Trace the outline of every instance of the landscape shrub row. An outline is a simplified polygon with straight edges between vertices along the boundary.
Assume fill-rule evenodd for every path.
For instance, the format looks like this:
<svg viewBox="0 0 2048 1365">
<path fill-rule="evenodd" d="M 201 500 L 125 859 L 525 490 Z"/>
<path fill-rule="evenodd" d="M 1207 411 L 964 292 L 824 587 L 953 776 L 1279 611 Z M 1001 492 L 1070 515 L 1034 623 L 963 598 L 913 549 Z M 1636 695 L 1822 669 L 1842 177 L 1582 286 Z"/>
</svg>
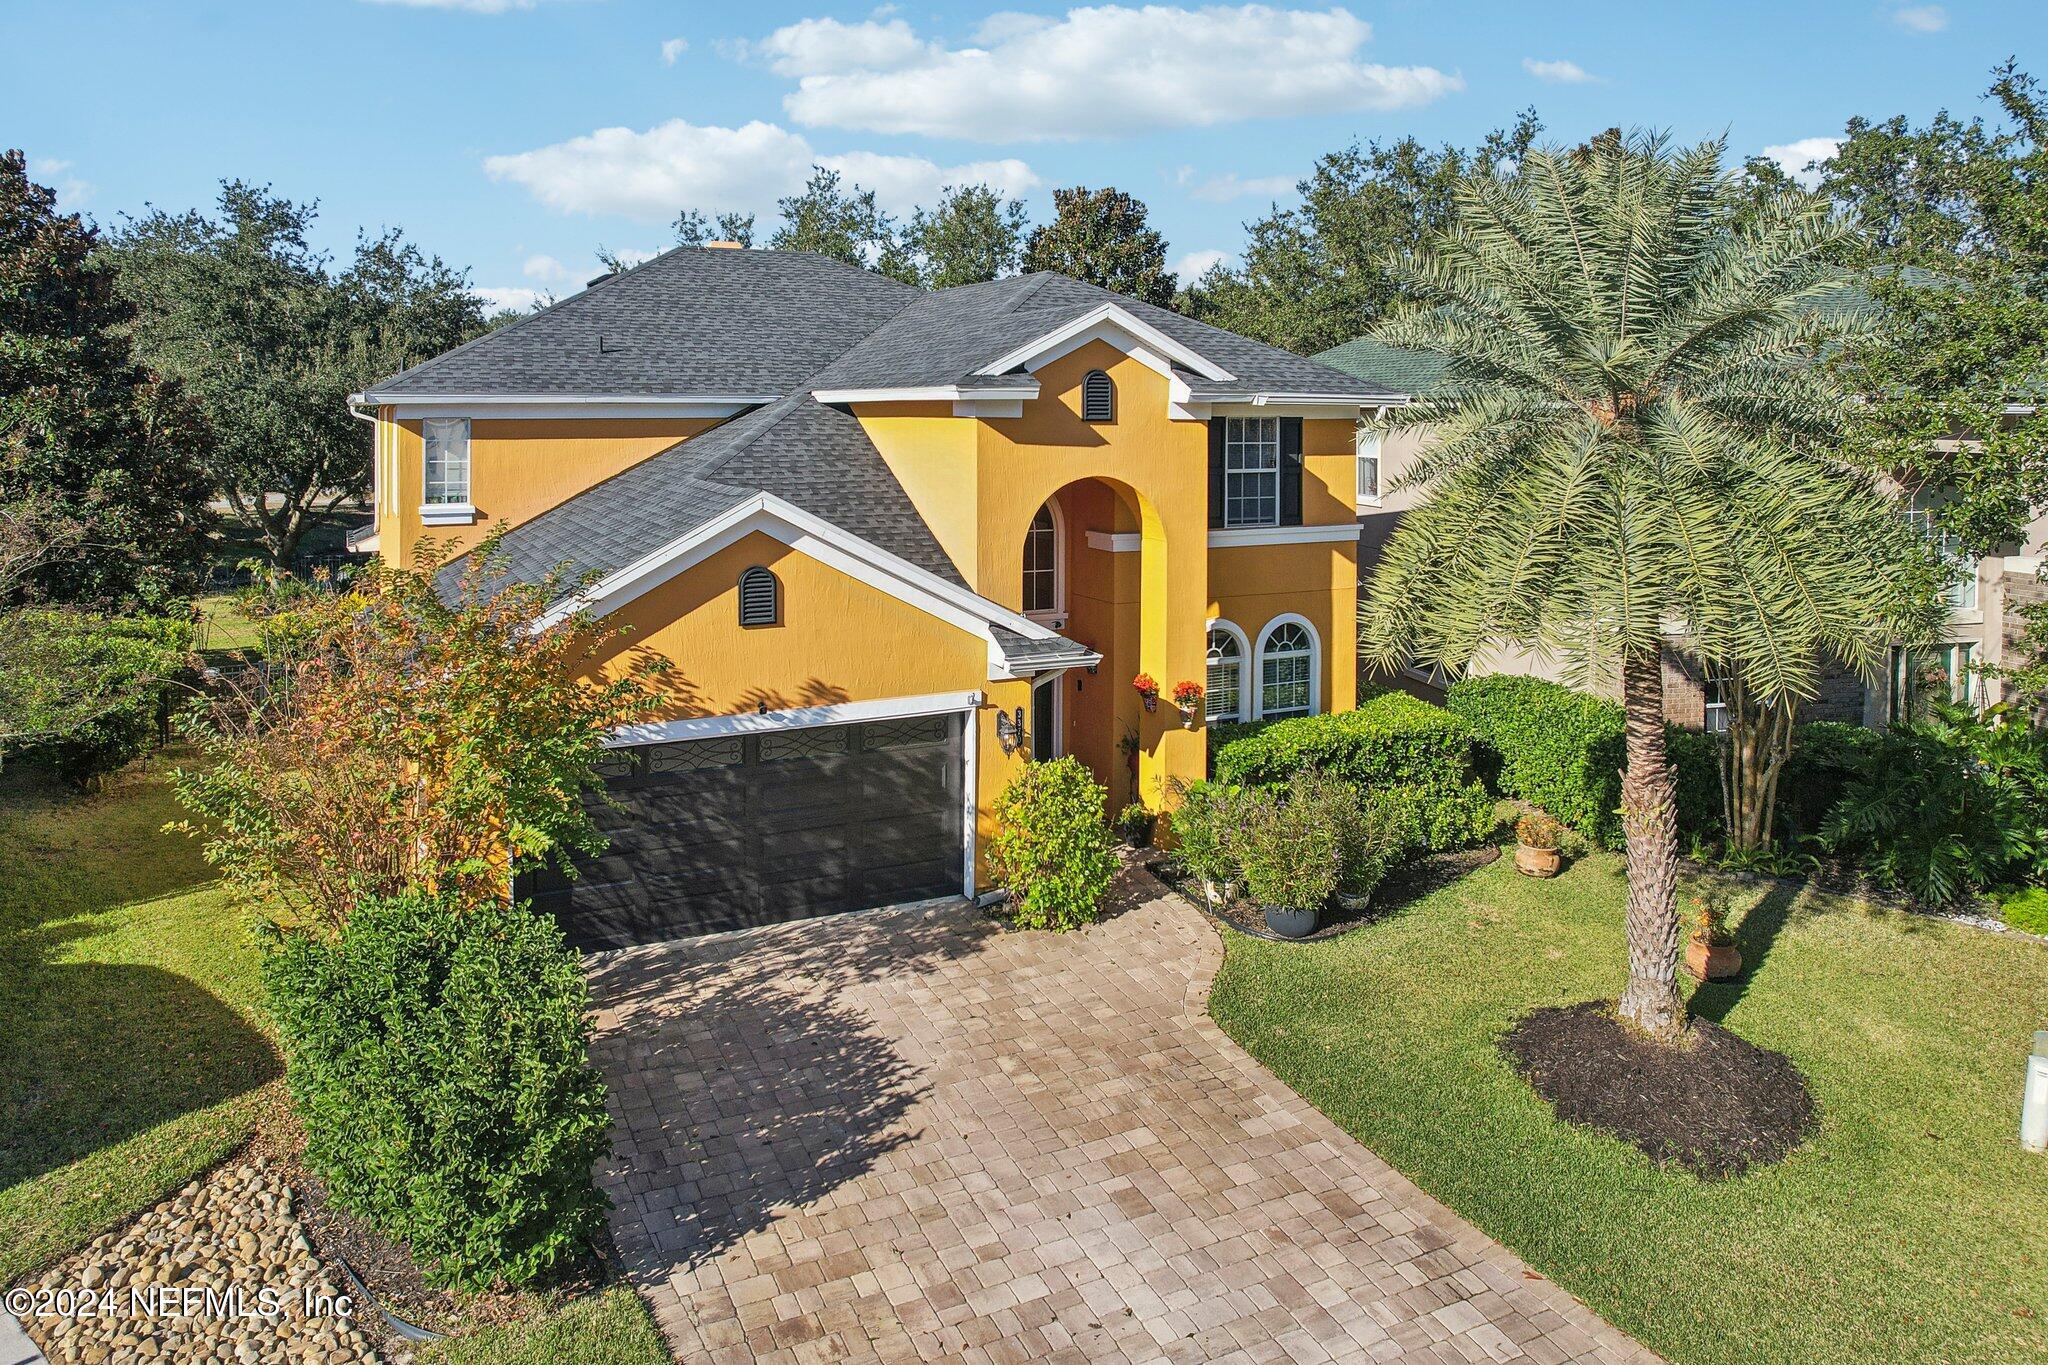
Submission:
<svg viewBox="0 0 2048 1365">
<path fill-rule="evenodd" d="M 1474 774 L 1471 730 L 1451 713 L 1405 693 L 1389 692 L 1368 698 L 1354 711 L 1280 720 L 1228 739 L 1212 750 L 1217 781 L 1277 791 L 1302 770 L 1331 774 L 1380 801 L 1405 808 L 1422 844 L 1432 851 L 1465 846 L 1486 837 L 1493 828 L 1493 801 Z"/>
</svg>

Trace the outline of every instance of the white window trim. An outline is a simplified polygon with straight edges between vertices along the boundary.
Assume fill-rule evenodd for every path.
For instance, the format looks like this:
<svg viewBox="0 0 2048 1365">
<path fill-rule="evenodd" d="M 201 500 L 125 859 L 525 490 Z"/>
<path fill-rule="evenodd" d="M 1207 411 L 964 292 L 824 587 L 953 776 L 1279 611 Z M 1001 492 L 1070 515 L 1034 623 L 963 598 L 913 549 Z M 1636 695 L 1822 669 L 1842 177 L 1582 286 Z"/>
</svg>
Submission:
<svg viewBox="0 0 2048 1365">
<path fill-rule="evenodd" d="M 1283 477 L 1286 460 L 1281 418 L 1268 416 L 1244 417 L 1221 418 L 1225 422 L 1224 439 L 1224 529 L 1258 531 L 1274 529 L 1283 525 Z M 1230 520 L 1230 480 L 1234 476 L 1242 479 L 1271 477 L 1272 486 L 1272 520 L 1234 522 Z M 1257 445 L 1264 448 L 1263 429 L 1265 424 L 1271 424 L 1274 461 L 1271 469 L 1231 468 L 1231 423 L 1260 424 L 1263 432 Z"/>
<path fill-rule="evenodd" d="M 1043 505 L 1051 509 L 1054 535 L 1054 568 L 1053 605 L 1050 609 L 1025 611 L 1025 616 L 1042 623 L 1067 616 L 1067 584 L 1066 580 L 1067 530 L 1063 512 L 1056 497 L 1048 497 Z M 1020 591 L 1022 571 L 1020 563 Z M 1026 538 L 1030 533 L 1027 523 Z"/>
<path fill-rule="evenodd" d="M 1358 509 L 1376 509 L 1383 505 L 1385 490 L 1384 477 L 1385 432 L 1371 429 L 1360 429 L 1356 435 L 1354 476 L 1355 504 Z M 1372 462 L 1375 474 L 1374 483 L 1375 492 L 1369 494 L 1358 490 L 1364 465 L 1369 458 Z"/>
<path fill-rule="evenodd" d="M 1360 534 L 1358 522 L 1348 520 L 1339 523 L 1275 526 L 1258 526 L 1210 529 L 1207 536 L 1208 549 L 1217 549 L 1273 545 L 1356 541 Z M 1088 530 L 1085 541 L 1091 548 L 1112 553 L 1134 553 L 1142 550 L 1142 533 Z"/>
<path fill-rule="evenodd" d="M 1208 699 L 1205 693 L 1204 706 L 1206 723 L 1238 723 L 1250 720 L 1253 701 L 1250 676 L 1255 670 L 1255 657 L 1251 642 L 1245 631 L 1233 622 L 1219 618 L 1209 621 L 1205 635 L 1205 656 L 1204 685 L 1207 686 L 1207 632 L 1221 631 L 1233 637 L 1239 646 L 1238 666 L 1239 670 L 1238 703 L 1235 715 L 1226 716 L 1207 716 Z"/>
<path fill-rule="evenodd" d="M 473 524 L 477 519 L 477 510 L 471 503 L 455 503 L 422 504 L 418 510 L 421 523 L 425 526 L 463 525 Z"/>
<path fill-rule="evenodd" d="M 1255 718 L 1264 718 L 1264 665 L 1268 655 L 1267 642 L 1279 627 L 1290 623 L 1301 626 L 1309 639 L 1309 716 L 1322 714 L 1322 700 L 1320 692 L 1320 676 L 1323 651 L 1319 633 L 1308 619 L 1296 613 L 1287 613 L 1272 618 L 1260 630 L 1253 681 L 1255 692 L 1251 703 Z"/>
</svg>

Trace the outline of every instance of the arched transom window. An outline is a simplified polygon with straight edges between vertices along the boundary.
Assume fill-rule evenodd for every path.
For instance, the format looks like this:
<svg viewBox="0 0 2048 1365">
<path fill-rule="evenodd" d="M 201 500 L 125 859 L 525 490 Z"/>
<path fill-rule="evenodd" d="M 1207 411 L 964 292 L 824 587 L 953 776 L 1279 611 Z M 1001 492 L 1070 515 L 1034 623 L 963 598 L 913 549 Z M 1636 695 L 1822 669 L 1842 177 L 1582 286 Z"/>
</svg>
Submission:
<svg viewBox="0 0 2048 1365">
<path fill-rule="evenodd" d="M 1211 627 L 1207 639 L 1207 667 L 1205 689 L 1205 718 L 1211 722 L 1234 722 L 1243 718 L 1245 650 L 1237 633 L 1219 624 Z"/>
<path fill-rule="evenodd" d="M 1060 522 L 1051 502 L 1046 502 L 1036 513 L 1026 533 L 1023 560 L 1022 596 L 1023 610 L 1028 613 L 1055 613 L 1061 610 L 1060 555 Z"/>
<path fill-rule="evenodd" d="M 1303 621 L 1283 619 L 1270 626 L 1261 643 L 1258 713 L 1261 718 L 1277 718 L 1312 714 L 1316 711 L 1316 647 L 1314 634 Z"/>
</svg>

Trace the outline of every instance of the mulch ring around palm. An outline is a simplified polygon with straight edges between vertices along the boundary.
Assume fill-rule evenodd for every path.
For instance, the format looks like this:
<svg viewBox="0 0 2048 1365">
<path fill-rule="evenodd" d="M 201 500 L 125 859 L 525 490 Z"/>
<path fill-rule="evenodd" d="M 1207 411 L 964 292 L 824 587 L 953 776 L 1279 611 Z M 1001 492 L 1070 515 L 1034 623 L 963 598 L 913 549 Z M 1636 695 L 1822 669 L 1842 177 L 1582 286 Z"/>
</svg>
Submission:
<svg viewBox="0 0 2048 1365">
<path fill-rule="evenodd" d="M 1694 1020 L 1683 1046 L 1653 1044 L 1620 1023 L 1607 1003 L 1591 1003 L 1536 1010 L 1523 1017 L 1499 1042 L 1514 1067 L 1566 1122 L 1588 1126 L 1630 1142 L 1659 1163 L 1676 1162 L 1704 1179 L 1719 1179 L 1780 1161 L 1815 1131 L 1816 1107 L 1802 1075 L 1785 1055 L 1757 1047 L 1710 1020 Z"/>
</svg>

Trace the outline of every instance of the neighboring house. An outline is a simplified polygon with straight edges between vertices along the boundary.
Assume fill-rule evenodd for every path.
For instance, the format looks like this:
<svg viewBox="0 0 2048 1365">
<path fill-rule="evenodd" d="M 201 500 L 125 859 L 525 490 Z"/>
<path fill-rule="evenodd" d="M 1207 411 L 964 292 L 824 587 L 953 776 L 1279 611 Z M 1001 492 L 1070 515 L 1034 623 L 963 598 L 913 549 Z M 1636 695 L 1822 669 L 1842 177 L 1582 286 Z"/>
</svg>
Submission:
<svg viewBox="0 0 2048 1365">
<path fill-rule="evenodd" d="M 376 408 L 376 545 L 391 562 L 411 564 L 426 537 L 459 552 L 504 522 L 503 556 L 515 578 L 532 582 L 560 565 L 595 580 L 571 601 L 631 627 L 628 646 L 672 660 L 661 716 L 618 738 L 600 818 L 613 847 L 574 883 L 537 877 L 529 889 L 585 944 L 613 944 L 987 888 L 979 857 L 996 797 L 1029 757 L 1078 756 L 1122 803 L 1166 804 L 1171 782 L 1204 775 L 1208 722 L 1348 709 L 1355 702 L 1354 434 L 1360 414 L 1397 397 L 1379 385 L 1056 274 L 1034 274 L 930 293 L 816 255 L 710 247 L 678 249 L 370 388 L 358 401 Z M 1186 721 L 1164 695 L 1148 710 L 1132 685 L 1142 672 L 1168 692 L 1182 680 L 1207 684 L 1206 712 Z"/>
<path fill-rule="evenodd" d="M 1982 670 L 2003 665 L 2023 624 L 2017 609 L 2048 596 L 2041 573 L 2048 546 L 2048 514 L 2029 522 L 2024 541 L 1982 561 L 1956 556 L 1957 578 L 1948 591 L 1949 617 L 1941 639 L 1929 645 L 1893 648 L 1887 676 L 1875 686 L 1839 667 L 1824 674 L 1818 697 L 1801 709 L 1803 718 L 1880 725 L 1912 710 L 1917 699 L 1932 690 L 1981 707 L 2000 699 L 2003 685 Z M 1400 517 L 1421 495 L 1414 489 L 1393 489 L 1412 464 L 1427 434 L 1418 427 L 1386 433 L 1360 432 L 1357 488 L 1361 584 L 1368 579 Z M 1425 396 L 1448 375 L 1448 362 L 1441 357 L 1360 338 L 1318 354 L 1317 361 L 1415 397 Z M 1695 729 L 1720 729 L 1727 723 L 1717 686 L 1681 648 L 1671 648 L 1665 657 L 1666 715 L 1671 722 Z M 1504 643 L 1483 650 L 1465 670 L 1469 673 L 1519 673 L 1564 680 L 1563 663 Z M 1442 677 L 1412 670 L 1404 681 L 1420 690 L 1441 689 Z M 1871 306 L 1862 291 L 1844 291 L 1843 302 L 1823 306 L 1854 308 Z M 1619 699 L 1618 684 L 1602 689 Z"/>
</svg>

